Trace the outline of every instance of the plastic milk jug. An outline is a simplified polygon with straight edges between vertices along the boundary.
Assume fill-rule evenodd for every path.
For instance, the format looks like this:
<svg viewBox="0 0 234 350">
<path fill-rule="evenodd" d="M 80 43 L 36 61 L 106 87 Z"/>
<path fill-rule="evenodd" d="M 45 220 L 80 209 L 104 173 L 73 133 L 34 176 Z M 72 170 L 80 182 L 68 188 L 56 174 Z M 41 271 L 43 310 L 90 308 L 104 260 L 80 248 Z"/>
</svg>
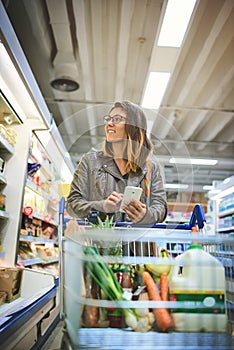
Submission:
<svg viewBox="0 0 234 350">
<path fill-rule="evenodd" d="M 170 283 L 170 300 L 177 302 L 171 310 L 175 325 L 175 330 L 181 332 L 227 332 L 227 317 L 225 303 L 225 271 L 223 265 L 214 257 L 203 250 L 201 245 L 197 244 L 191 244 L 188 250 L 175 258 L 175 263 L 173 267 Z"/>
</svg>

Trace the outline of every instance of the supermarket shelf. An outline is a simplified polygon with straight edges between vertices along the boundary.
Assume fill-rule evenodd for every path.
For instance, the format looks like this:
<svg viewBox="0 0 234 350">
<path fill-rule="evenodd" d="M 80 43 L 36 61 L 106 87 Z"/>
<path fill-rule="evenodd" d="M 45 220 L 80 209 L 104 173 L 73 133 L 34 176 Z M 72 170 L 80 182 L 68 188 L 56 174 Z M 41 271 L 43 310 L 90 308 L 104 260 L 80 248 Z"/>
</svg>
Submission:
<svg viewBox="0 0 234 350">
<path fill-rule="evenodd" d="M 50 305 L 49 308 L 50 310 L 53 306 L 53 300 L 56 295 L 56 287 L 54 287 L 38 298 L 32 298 L 32 300 L 28 300 L 24 305 L 23 302 L 17 310 L 17 308 L 11 313 L 1 318 L 0 331 L 0 343 L 3 347 L 7 342 L 7 344 L 13 341 L 13 337 L 21 330 L 22 338 L 26 335 L 25 325 L 29 320 L 29 318 L 43 318 L 43 308 L 46 308 L 47 304 Z"/>
<path fill-rule="evenodd" d="M 47 220 L 46 221 L 45 216 L 40 215 L 36 213 L 33 213 L 32 215 L 33 217 L 42 221 L 48 224 L 52 225 L 56 227 L 58 226 L 58 223 L 53 220 Z"/>
<path fill-rule="evenodd" d="M 7 182 L 6 178 L 2 175 L 0 175 L 0 184 L 7 184 Z"/>
<path fill-rule="evenodd" d="M 59 262 L 59 258 L 57 257 L 52 259 L 47 260 L 43 260 L 42 265 L 46 265 L 51 264 L 58 262 Z"/>
<path fill-rule="evenodd" d="M 51 195 L 41 188 L 35 184 L 28 178 L 27 179 L 26 184 L 26 188 L 40 196 L 49 200 Z M 44 221 L 46 221 L 42 215 L 35 213 L 33 213 L 33 217 L 40 219 Z M 54 211 L 54 212 L 58 212 L 58 208 L 56 207 L 51 206 L 50 209 Z M 48 222 L 54 225 L 57 225 L 57 223 L 53 221 L 50 221 Z"/>
<path fill-rule="evenodd" d="M 215 255 L 228 256 L 233 256 L 234 258 L 234 252 L 229 250 L 229 251 L 216 250 L 214 253 L 211 254 Z"/>
<path fill-rule="evenodd" d="M 26 267 L 29 266 L 38 264 L 45 265 L 51 264 L 59 261 L 59 258 L 58 257 L 56 258 L 45 260 L 44 260 L 40 258 L 31 259 L 23 260 L 19 260 L 18 263 L 20 265 L 22 265 Z"/>
<path fill-rule="evenodd" d="M 229 226 L 231 227 L 218 228 L 218 232 L 225 232 L 230 231 L 234 231 L 234 226 Z"/>
<path fill-rule="evenodd" d="M 53 243 L 53 245 L 56 241 L 51 239 L 47 239 L 42 237 L 38 237 L 30 236 L 20 235 L 20 240 L 23 241 L 33 242 L 40 243 Z"/>
<path fill-rule="evenodd" d="M 234 214 L 234 208 L 229 209 L 224 211 L 219 212 L 218 216 L 220 217 L 224 217 L 225 216 Z"/>
<path fill-rule="evenodd" d="M 1 210 L 0 211 L 0 219 L 8 219 L 9 217 L 9 213 L 5 211 Z"/>
<path fill-rule="evenodd" d="M 4 150 L 11 154 L 14 154 L 15 150 L 13 146 L 11 146 L 0 134 L 0 150 Z"/>
<path fill-rule="evenodd" d="M 37 264 L 41 264 L 43 261 L 43 260 L 39 258 L 34 258 L 36 259 L 19 260 L 17 262 L 18 265 L 21 265 L 26 267 L 29 266 Z"/>
<path fill-rule="evenodd" d="M 55 287 L 55 279 L 53 275 L 48 273 L 36 271 L 30 269 L 24 268 L 22 270 L 22 276 L 20 292 L 20 296 L 14 300 L 8 303 L 4 303 L 4 304 L 0 306 L 0 331 L 4 323 L 9 324 L 9 320 L 13 317 L 12 316 L 17 314 L 38 300 L 47 293 Z"/>
<path fill-rule="evenodd" d="M 40 195 L 41 196 L 46 197 L 44 198 L 49 198 L 49 194 L 48 193 L 44 191 L 35 184 L 29 179 L 27 177 L 26 187 L 32 191 Z"/>
<path fill-rule="evenodd" d="M 35 212 L 33 212 L 32 217 L 36 219 L 38 219 L 48 224 L 52 225 L 56 227 L 58 226 L 58 223 L 56 221 L 52 220 L 48 220 L 45 218 L 46 217 Z"/>
</svg>

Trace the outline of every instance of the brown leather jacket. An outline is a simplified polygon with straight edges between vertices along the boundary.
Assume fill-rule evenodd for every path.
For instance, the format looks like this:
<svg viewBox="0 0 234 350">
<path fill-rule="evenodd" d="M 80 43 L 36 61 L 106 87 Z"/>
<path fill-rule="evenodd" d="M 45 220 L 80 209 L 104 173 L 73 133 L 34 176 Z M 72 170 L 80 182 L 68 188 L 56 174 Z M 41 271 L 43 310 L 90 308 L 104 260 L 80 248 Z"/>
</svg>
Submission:
<svg viewBox="0 0 234 350">
<path fill-rule="evenodd" d="M 96 211 L 103 212 L 103 204 L 105 199 L 114 191 L 121 193 L 123 193 L 126 185 L 142 187 L 143 190 L 141 198 L 141 202 L 145 203 L 145 177 L 148 170 L 146 166 L 142 170 L 140 169 L 135 173 L 131 172 L 129 175 L 128 180 L 125 180 L 120 173 L 113 159 L 109 157 L 104 156 L 102 151 L 97 151 L 93 150 L 83 156 L 74 173 L 73 182 L 72 180 L 70 193 L 67 199 L 67 211 L 71 216 L 83 219 L 89 216 L 90 211 Z M 167 211 L 166 194 L 163 187 L 163 183 L 158 164 L 153 161 L 152 162 L 150 194 L 150 204 L 147 208 L 146 214 L 139 224 L 152 224 L 164 221 Z M 113 213 L 115 221 L 122 221 L 122 217 L 120 212 Z"/>
</svg>

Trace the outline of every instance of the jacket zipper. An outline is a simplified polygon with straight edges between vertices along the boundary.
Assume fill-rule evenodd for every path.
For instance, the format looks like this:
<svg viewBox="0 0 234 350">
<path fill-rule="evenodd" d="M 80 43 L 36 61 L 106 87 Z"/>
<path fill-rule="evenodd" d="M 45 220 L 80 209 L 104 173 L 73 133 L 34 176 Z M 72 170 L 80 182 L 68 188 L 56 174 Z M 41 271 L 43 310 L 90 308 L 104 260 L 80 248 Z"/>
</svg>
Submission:
<svg viewBox="0 0 234 350">
<path fill-rule="evenodd" d="M 108 173 L 114 177 L 118 177 L 117 178 L 125 183 L 124 179 L 120 176 L 118 174 L 114 173 L 110 170 L 109 169 L 108 167 L 104 165 L 103 168 L 106 173 Z M 146 174 L 145 171 L 144 171 L 139 180 L 136 186 L 136 187 L 139 186 L 141 182 L 144 178 Z"/>
</svg>

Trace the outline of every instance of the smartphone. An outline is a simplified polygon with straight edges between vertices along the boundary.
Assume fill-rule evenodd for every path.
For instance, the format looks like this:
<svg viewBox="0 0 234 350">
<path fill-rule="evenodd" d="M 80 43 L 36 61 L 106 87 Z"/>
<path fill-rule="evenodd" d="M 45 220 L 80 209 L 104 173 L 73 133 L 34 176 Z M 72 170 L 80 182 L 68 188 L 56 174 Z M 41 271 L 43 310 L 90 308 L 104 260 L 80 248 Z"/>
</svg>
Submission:
<svg viewBox="0 0 234 350">
<path fill-rule="evenodd" d="M 124 204 L 132 199 L 139 201 L 142 193 L 142 189 L 141 187 L 127 186 L 126 185 L 123 197 L 120 208 L 120 212 L 124 212 L 123 209 Z"/>
</svg>

